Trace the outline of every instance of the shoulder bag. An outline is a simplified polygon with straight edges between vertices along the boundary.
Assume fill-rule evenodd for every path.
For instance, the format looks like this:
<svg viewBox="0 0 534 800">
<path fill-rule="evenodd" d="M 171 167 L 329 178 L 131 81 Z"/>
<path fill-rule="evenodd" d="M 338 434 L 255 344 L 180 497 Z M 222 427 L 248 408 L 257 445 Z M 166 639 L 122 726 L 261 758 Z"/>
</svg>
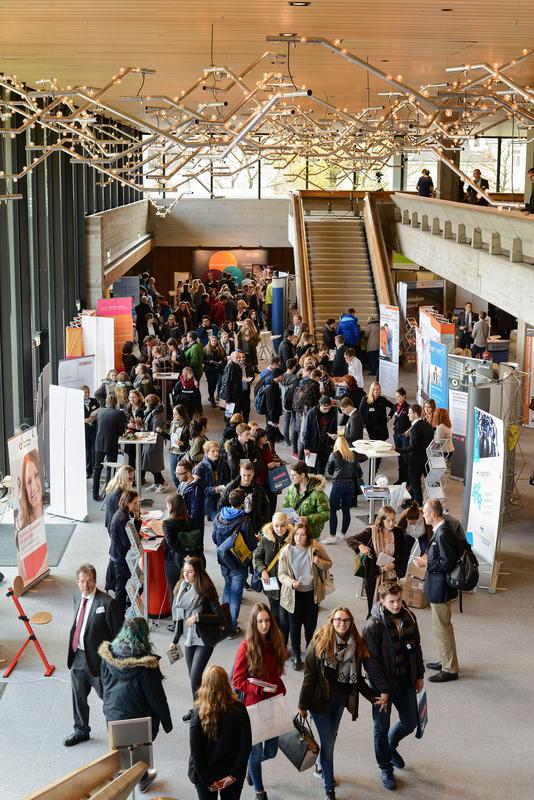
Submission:
<svg viewBox="0 0 534 800">
<path fill-rule="evenodd" d="M 289 732 L 282 734 L 279 738 L 279 748 L 300 773 L 312 767 L 316 763 L 320 748 L 314 738 L 309 722 L 298 714 L 293 719 L 294 728 Z"/>
<path fill-rule="evenodd" d="M 261 570 L 255 569 L 250 582 L 251 588 L 255 591 L 261 593 L 263 590 L 263 586 L 261 576 Z M 270 572 L 273 567 L 279 559 L 282 548 L 280 548 L 271 561 L 267 567 L 267 572 L 271 573 Z"/>
</svg>

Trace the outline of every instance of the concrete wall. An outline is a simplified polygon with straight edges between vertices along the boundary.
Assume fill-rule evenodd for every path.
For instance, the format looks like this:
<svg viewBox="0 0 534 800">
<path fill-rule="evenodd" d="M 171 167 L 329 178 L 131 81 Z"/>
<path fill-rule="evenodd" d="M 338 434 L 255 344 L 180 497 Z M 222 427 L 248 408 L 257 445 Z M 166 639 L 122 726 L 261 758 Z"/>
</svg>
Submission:
<svg viewBox="0 0 534 800">
<path fill-rule="evenodd" d="M 206 199 L 184 199 L 164 218 L 157 217 L 151 208 L 150 224 L 154 231 L 157 246 L 166 247 L 190 246 L 217 247 L 290 247 L 288 236 L 288 223 L 289 203 L 287 199 L 229 199 L 212 200 Z"/>
</svg>

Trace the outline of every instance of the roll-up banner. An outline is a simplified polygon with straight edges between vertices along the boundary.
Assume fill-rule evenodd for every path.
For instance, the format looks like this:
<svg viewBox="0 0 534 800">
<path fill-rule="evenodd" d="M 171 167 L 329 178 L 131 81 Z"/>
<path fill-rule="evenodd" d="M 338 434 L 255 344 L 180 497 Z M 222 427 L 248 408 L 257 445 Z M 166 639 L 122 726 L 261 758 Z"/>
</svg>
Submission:
<svg viewBox="0 0 534 800">
<path fill-rule="evenodd" d="M 38 446 L 37 428 L 33 427 L 13 437 L 8 440 L 9 459 L 13 490 L 13 503 L 18 575 L 23 579 L 23 593 L 49 573 L 43 499 L 44 490 Z"/>
<path fill-rule="evenodd" d="M 455 343 L 455 326 L 443 317 L 433 308 L 426 307 L 419 309 L 419 337 L 416 337 L 417 347 L 417 401 L 422 405 L 430 396 L 431 356 L 430 342 L 439 342 L 445 345 L 448 353 L 453 351 Z"/>
<path fill-rule="evenodd" d="M 400 320 L 399 307 L 380 304 L 380 333 L 379 356 L 380 361 L 379 372 L 380 383 L 383 395 L 393 399 L 399 384 L 399 356 Z"/>
<path fill-rule="evenodd" d="M 529 326 L 526 330 L 525 351 L 525 372 L 523 410 L 525 425 L 532 428 L 534 427 L 534 328 Z"/>
<path fill-rule="evenodd" d="M 86 315 L 82 315 L 82 326 L 84 345 L 84 354 L 93 354 L 95 358 L 94 371 L 94 380 L 93 385 L 97 388 L 110 370 L 115 368 L 114 318 L 99 317 Z"/>
<path fill-rule="evenodd" d="M 492 381 L 493 362 L 448 354 L 447 362 L 448 380 L 449 414 L 452 426 L 452 436 L 455 449 L 451 458 L 451 478 L 465 479 L 465 469 L 466 449 L 465 445 L 467 426 L 468 392 L 469 385 L 474 386 Z"/>
<path fill-rule="evenodd" d="M 54 443 L 50 455 L 50 501 L 49 514 L 82 521 L 87 520 L 87 491 L 81 491 L 80 487 L 85 488 L 86 478 L 84 404 L 83 392 L 79 389 L 69 388 L 51 385 L 49 389 L 49 409 L 50 441 Z"/>
<path fill-rule="evenodd" d="M 440 342 L 430 341 L 430 398 L 434 400 L 437 408 L 448 408 L 447 358 L 447 349 L 446 345 Z"/>
<path fill-rule="evenodd" d="M 475 553 L 490 565 L 494 564 L 500 530 L 504 472 L 504 421 L 487 412 L 474 407 L 474 424 L 473 461 L 470 500 L 467 528 L 467 537 Z"/>
<path fill-rule="evenodd" d="M 58 385 L 64 387 L 78 389 L 83 385 L 88 385 L 92 397 L 96 388 L 94 384 L 95 356 L 90 355 L 75 358 L 71 358 L 59 361 L 58 366 Z"/>
<path fill-rule="evenodd" d="M 123 367 L 122 362 L 122 348 L 125 341 L 132 340 L 133 334 L 132 303 L 132 296 L 123 297 L 105 298 L 97 300 L 97 318 L 107 317 L 114 319 L 114 357 L 115 361 L 114 366 L 118 371 L 122 371 Z"/>
</svg>

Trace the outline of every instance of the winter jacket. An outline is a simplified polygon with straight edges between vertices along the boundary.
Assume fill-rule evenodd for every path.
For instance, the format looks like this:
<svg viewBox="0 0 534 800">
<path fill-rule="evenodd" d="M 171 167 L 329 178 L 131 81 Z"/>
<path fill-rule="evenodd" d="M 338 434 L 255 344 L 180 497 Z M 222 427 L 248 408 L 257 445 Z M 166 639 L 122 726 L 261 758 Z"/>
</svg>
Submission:
<svg viewBox="0 0 534 800">
<path fill-rule="evenodd" d="M 236 436 L 228 442 L 225 446 L 231 478 L 233 481 L 239 474 L 240 460 L 250 460 L 253 464 L 257 464 L 261 458 L 261 454 L 258 447 L 254 442 L 250 441 L 243 445 Z"/>
<path fill-rule="evenodd" d="M 172 401 L 173 405 L 182 405 L 186 408 L 188 415 L 192 418 L 195 413 L 202 413 L 203 409 L 202 406 L 201 395 L 196 380 L 190 381 L 180 378 L 176 383 L 172 391 Z"/>
<path fill-rule="evenodd" d="M 225 485 L 228 480 L 228 468 L 227 461 L 224 455 L 220 456 L 217 462 L 211 461 L 206 454 L 201 461 L 194 467 L 193 474 L 199 477 L 202 481 L 204 485 L 204 494 L 205 500 L 204 509 L 205 515 L 209 520 L 213 520 L 216 514 L 219 495 L 215 490 L 217 486 Z"/>
<path fill-rule="evenodd" d="M 388 421 L 393 415 L 395 411 L 395 405 L 381 394 L 376 400 L 369 404 L 366 398 L 362 399 L 359 410 L 362 415 L 370 440 L 381 440 L 385 441 L 389 438 Z"/>
<path fill-rule="evenodd" d="M 211 328 L 206 328 L 202 325 L 199 326 L 196 331 L 197 339 L 202 344 L 203 348 L 207 346 L 208 342 L 210 336 L 214 336 L 218 337 L 219 333 L 218 327 L 214 324 L 209 327 Z"/>
<path fill-rule="evenodd" d="M 324 660 L 316 656 L 314 640 L 308 646 L 305 658 L 304 677 L 299 698 L 298 707 L 317 714 L 326 714 L 328 709 L 330 694 L 330 684 L 325 671 Z M 347 693 L 346 708 L 351 715 L 353 721 L 357 719 L 359 707 L 359 696 L 360 692 L 371 704 L 376 700 L 375 696 L 361 674 L 361 665 L 357 663 L 357 683 L 351 685 Z"/>
<path fill-rule="evenodd" d="M 295 357 L 295 348 L 292 343 L 289 339 L 283 339 L 279 346 L 277 355 L 280 359 L 280 364 L 281 368 L 285 371 L 286 367 L 286 363 L 289 358 Z"/>
<path fill-rule="evenodd" d="M 244 540 L 248 548 L 253 552 L 256 546 L 257 541 L 254 532 L 251 528 L 250 520 L 242 508 L 236 508 L 228 506 L 222 509 L 216 516 L 213 523 L 212 537 L 214 544 L 218 547 L 228 538 L 238 532 L 242 534 Z"/>
<path fill-rule="evenodd" d="M 344 459 L 339 452 L 333 452 L 330 456 L 325 469 L 325 474 L 331 477 L 334 483 L 340 481 L 354 482 L 358 478 L 359 466 L 356 454 L 353 462 Z"/>
<path fill-rule="evenodd" d="M 187 511 L 195 527 L 199 527 L 202 531 L 204 528 L 204 485 L 201 479 L 197 476 L 193 476 L 193 480 L 189 483 L 183 481 L 179 483 L 178 492 L 183 498 L 186 505 Z"/>
<path fill-rule="evenodd" d="M 304 421 L 302 436 L 303 445 L 305 449 L 317 454 L 320 450 L 324 452 L 333 448 L 334 440 L 328 434 L 337 434 L 337 410 L 334 406 L 324 415 L 317 406 L 309 410 L 306 415 Z M 320 423 L 321 417 L 327 417 L 328 423 L 324 433 L 321 432 Z"/>
<path fill-rule="evenodd" d="M 360 332 L 357 317 L 350 314 L 344 314 L 341 317 L 336 330 L 336 334 L 343 336 L 345 346 L 351 348 L 355 348 L 359 345 L 360 339 Z"/>
<path fill-rule="evenodd" d="M 348 347 L 344 344 L 339 347 L 337 347 L 332 364 L 331 373 L 333 377 L 342 377 L 347 374 L 347 365 L 344 357 L 345 353 Z"/>
<path fill-rule="evenodd" d="M 112 654 L 110 642 L 103 641 L 98 652 L 102 659 L 101 666 L 101 675 L 103 694 L 103 709 L 106 722 L 147 717 L 152 717 L 152 736 L 156 737 L 160 724 L 168 734 L 173 727 L 170 713 L 162 682 L 163 676 L 159 667 L 159 656 L 151 654 L 141 657 L 132 657 L 118 658 Z"/>
<path fill-rule="evenodd" d="M 157 433 L 157 440 L 155 444 L 143 445 L 142 452 L 142 470 L 155 473 L 163 471 L 165 467 L 164 458 L 164 437 L 162 433 Z M 155 432 L 158 427 L 163 430 L 166 426 L 166 415 L 163 404 L 160 403 L 145 415 L 144 424 L 145 430 Z"/>
<path fill-rule="evenodd" d="M 374 319 L 369 320 L 363 330 L 363 335 L 366 340 L 366 349 L 368 353 L 371 352 L 378 351 L 380 346 L 380 321 L 375 317 Z"/>
<path fill-rule="evenodd" d="M 461 553 L 459 540 L 447 522 L 445 522 L 433 534 L 427 552 L 427 567 L 425 575 L 424 590 L 426 599 L 430 603 L 445 603 L 457 596 L 458 592 L 447 584 L 446 576 L 455 566 Z"/>
<path fill-rule="evenodd" d="M 219 511 L 229 506 L 229 494 L 234 489 L 241 489 L 245 494 L 245 512 L 250 516 L 252 532 L 257 533 L 271 518 L 270 507 L 268 499 L 264 489 L 257 485 L 254 479 L 249 486 L 242 486 L 240 475 L 239 475 L 227 485 L 219 501 L 218 506 Z"/>
<path fill-rule="evenodd" d="M 398 677 L 396 673 L 396 663 L 395 644 L 385 616 L 390 613 L 379 603 L 375 603 L 372 608 L 370 617 L 365 622 L 362 630 L 362 634 L 370 654 L 364 661 L 364 666 L 368 674 L 371 685 L 380 693 L 390 694 L 398 690 Z M 419 632 L 415 615 L 404 604 L 398 615 L 401 622 L 400 633 L 404 647 L 404 654 L 406 659 L 410 686 L 414 688 L 417 680 L 423 678 L 425 672 Z M 403 621 L 413 627 L 413 633 L 409 637 L 403 629 Z"/>
<path fill-rule="evenodd" d="M 308 547 L 308 551 L 313 581 L 313 595 L 314 601 L 318 606 L 325 596 L 325 575 L 332 565 L 332 561 L 323 545 L 314 540 Z M 296 591 L 291 584 L 297 578 L 292 569 L 288 544 L 283 549 L 278 562 L 278 578 L 281 586 L 280 595 L 280 605 L 290 613 L 295 611 L 295 597 Z M 319 559 L 319 565 L 313 564 L 313 558 L 316 554 Z"/>
<path fill-rule="evenodd" d="M 300 493 L 295 485 L 290 486 L 283 501 L 282 508 L 293 508 L 299 516 L 305 516 L 313 538 L 315 539 L 319 538 L 322 530 L 330 514 L 329 500 L 324 491 L 326 483 L 322 476 L 310 476 L 308 483 L 303 493 Z"/>
<path fill-rule="evenodd" d="M 190 445 L 189 450 L 187 456 L 188 460 L 193 464 L 197 464 L 201 462 L 204 456 L 204 444 L 208 441 L 206 436 L 202 435 L 197 436 L 190 440 Z"/>
<path fill-rule="evenodd" d="M 265 397 L 265 415 L 266 421 L 278 425 L 282 411 L 282 407 L 281 390 L 279 384 L 272 380 L 266 382 Z"/>
<path fill-rule="evenodd" d="M 273 530 L 272 523 L 268 523 L 262 530 L 262 535 L 258 543 L 254 552 L 254 568 L 261 572 L 267 569 L 276 555 L 281 551 L 286 544 L 290 533 L 293 529 L 293 526 L 288 526 L 288 530 L 285 536 L 279 537 Z M 279 599 L 280 589 L 264 592 L 268 598 Z M 269 577 L 278 577 L 278 560 L 269 571 Z"/>
<path fill-rule="evenodd" d="M 285 373 L 282 379 L 281 386 L 281 396 L 283 409 L 290 412 L 292 409 L 293 392 L 299 382 L 298 376 L 294 373 Z"/>
<path fill-rule="evenodd" d="M 227 403 L 234 403 L 238 406 L 241 399 L 242 391 L 242 371 L 240 365 L 231 360 L 227 364 L 222 375 L 219 390 L 219 397 Z"/>
<path fill-rule="evenodd" d="M 202 343 L 198 341 L 196 341 L 188 347 L 188 348 L 185 352 L 185 357 L 186 365 L 191 368 L 197 381 L 200 380 L 203 373 L 203 355 L 204 355 Z"/>
<path fill-rule="evenodd" d="M 263 643 L 262 673 L 256 677 L 266 682 L 274 684 L 278 687 L 274 692 L 265 692 L 264 688 L 253 684 L 248 681 L 248 677 L 252 677 L 249 671 L 246 652 L 247 642 L 244 638 L 237 649 L 232 680 L 234 686 L 237 691 L 243 693 L 243 701 L 246 706 L 252 705 L 280 694 L 286 694 L 286 689 L 280 675 L 273 650 L 268 642 Z"/>
<path fill-rule="evenodd" d="M 219 613 L 220 605 L 219 600 L 205 600 L 199 613 L 199 620 L 195 625 L 195 630 L 197 634 L 201 639 L 204 647 L 213 647 L 221 640 L 221 630 L 222 620 Z M 176 620 L 175 630 L 173 638 L 174 644 L 178 644 L 184 630 L 184 620 Z"/>
<path fill-rule="evenodd" d="M 193 784 L 200 785 L 207 791 L 212 784 L 229 775 L 235 778 L 238 785 L 244 781 L 251 744 L 251 729 L 250 720 L 244 704 L 236 700 L 233 704 L 219 715 L 218 722 L 217 739 L 212 739 L 202 728 L 198 707 L 194 709 L 189 726 L 190 751 L 188 777 Z"/>
<path fill-rule="evenodd" d="M 133 384 L 133 388 L 137 390 L 145 397 L 146 397 L 150 394 L 154 393 L 154 388 L 151 376 L 147 373 L 145 374 L 136 376 Z"/>
</svg>

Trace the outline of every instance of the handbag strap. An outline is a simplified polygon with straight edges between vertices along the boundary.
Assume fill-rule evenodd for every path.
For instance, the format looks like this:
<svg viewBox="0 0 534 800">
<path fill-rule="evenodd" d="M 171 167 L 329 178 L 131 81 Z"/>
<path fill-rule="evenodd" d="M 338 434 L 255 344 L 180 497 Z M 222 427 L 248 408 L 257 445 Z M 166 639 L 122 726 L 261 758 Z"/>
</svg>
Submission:
<svg viewBox="0 0 534 800">
<path fill-rule="evenodd" d="M 267 567 L 267 572 L 269 572 L 276 563 L 278 560 L 280 556 L 282 548 L 280 548 L 276 554 Z"/>
</svg>

